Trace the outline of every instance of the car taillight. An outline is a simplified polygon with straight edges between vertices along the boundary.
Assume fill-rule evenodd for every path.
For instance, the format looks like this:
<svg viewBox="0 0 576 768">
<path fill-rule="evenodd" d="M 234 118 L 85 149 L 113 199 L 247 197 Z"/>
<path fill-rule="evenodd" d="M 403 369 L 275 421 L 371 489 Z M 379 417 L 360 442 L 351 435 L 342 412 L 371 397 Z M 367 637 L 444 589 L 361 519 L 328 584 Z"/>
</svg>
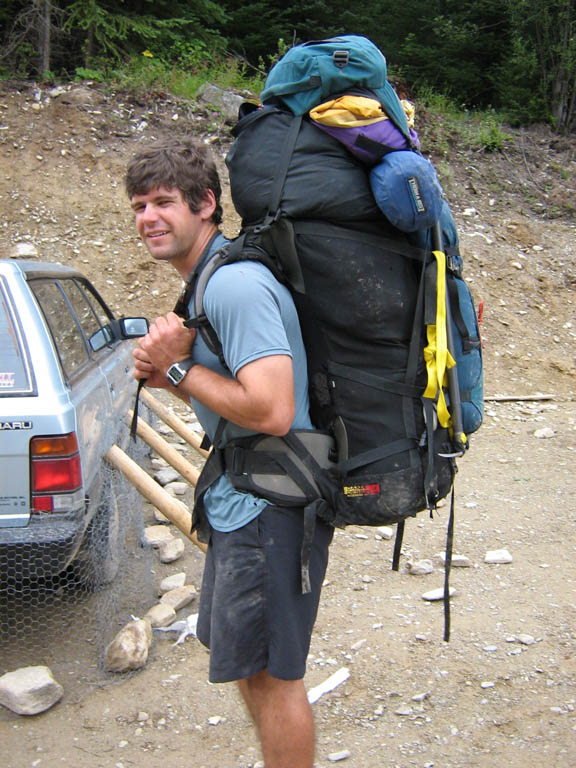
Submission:
<svg viewBox="0 0 576 768">
<path fill-rule="evenodd" d="M 76 505 L 78 494 L 73 493 L 82 488 L 82 479 L 81 464 L 76 433 L 70 433 L 65 435 L 36 437 L 31 440 L 30 447 L 32 498 L 32 512 L 42 512 L 63 511 L 71 507 L 72 500 Z"/>
</svg>

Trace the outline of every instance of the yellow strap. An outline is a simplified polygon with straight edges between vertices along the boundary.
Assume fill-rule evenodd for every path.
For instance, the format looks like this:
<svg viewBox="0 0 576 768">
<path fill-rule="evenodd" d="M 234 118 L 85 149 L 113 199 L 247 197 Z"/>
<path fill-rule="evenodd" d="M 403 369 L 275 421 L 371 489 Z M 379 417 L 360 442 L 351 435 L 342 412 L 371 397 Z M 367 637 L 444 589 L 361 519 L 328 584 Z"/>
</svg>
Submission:
<svg viewBox="0 0 576 768">
<path fill-rule="evenodd" d="M 436 323 L 427 327 L 427 334 L 428 344 L 424 351 L 424 357 L 426 364 L 428 376 L 428 383 L 423 397 L 434 399 L 438 396 L 437 403 L 438 420 L 442 427 L 447 428 L 451 425 L 451 419 L 445 399 L 443 388 L 447 383 L 447 370 L 455 366 L 455 361 L 448 349 L 446 321 L 446 257 L 442 251 L 433 251 L 437 264 Z"/>
</svg>

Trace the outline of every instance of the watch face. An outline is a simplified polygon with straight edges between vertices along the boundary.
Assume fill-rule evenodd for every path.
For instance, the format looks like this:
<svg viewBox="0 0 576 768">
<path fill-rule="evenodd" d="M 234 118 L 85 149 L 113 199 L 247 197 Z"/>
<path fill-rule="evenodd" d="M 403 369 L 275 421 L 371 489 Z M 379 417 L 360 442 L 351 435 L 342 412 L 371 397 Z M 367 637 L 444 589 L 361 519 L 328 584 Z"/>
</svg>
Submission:
<svg viewBox="0 0 576 768">
<path fill-rule="evenodd" d="M 181 368 L 178 364 L 173 364 L 168 370 L 166 375 L 169 380 L 174 386 L 178 386 L 178 385 L 186 375 L 186 371 Z"/>
</svg>

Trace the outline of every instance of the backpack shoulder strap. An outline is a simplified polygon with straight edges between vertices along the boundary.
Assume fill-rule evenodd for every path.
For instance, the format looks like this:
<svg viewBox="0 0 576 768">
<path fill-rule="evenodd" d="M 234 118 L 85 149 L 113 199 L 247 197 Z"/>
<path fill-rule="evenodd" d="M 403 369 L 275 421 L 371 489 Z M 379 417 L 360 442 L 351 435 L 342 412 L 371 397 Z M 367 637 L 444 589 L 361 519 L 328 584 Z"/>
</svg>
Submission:
<svg viewBox="0 0 576 768">
<path fill-rule="evenodd" d="M 174 311 L 185 319 L 183 324 L 188 328 L 196 328 L 202 337 L 210 351 L 217 355 L 222 365 L 227 368 L 223 354 L 221 342 L 205 313 L 204 304 L 205 292 L 209 281 L 216 271 L 223 266 L 241 261 L 256 261 L 264 264 L 280 282 L 284 282 L 284 277 L 279 267 L 264 249 L 257 245 L 248 242 L 247 233 L 242 233 L 239 237 L 223 246 L 208 258 L 199 271 L 194 271 L 182 294 Z M 188 308 L 193 301 L 194 316 L 190 317 Z"/>
</svg>

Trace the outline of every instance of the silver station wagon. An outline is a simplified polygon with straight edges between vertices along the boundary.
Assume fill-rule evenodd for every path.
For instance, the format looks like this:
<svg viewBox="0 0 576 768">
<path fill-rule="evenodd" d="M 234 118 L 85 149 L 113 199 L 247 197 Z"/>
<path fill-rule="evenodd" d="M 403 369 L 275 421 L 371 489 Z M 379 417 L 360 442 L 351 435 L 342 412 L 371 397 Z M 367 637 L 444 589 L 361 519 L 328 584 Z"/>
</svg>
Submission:
<svg viewBox="0 0 576 768">
<path fill-rule="evenodd" d="M 0 580 L 43 580 L 81 563 L 85 577 L 101 583 L 112 580 L 118 567 L 114 549 L 118 517 L 114 495 L 105 487 L 110 474 L 105 468 L 103 456 L 111 445 L 128 442 L 126 415 L 135 392 L 135 382 L 131 377 L 133 344 L 128 339 L 143 335 L 148 330 L 145 318 L 115 318 L 93 285 L 78 271 L 58 264 L 0 259 Z M 93 544 L 97 534 L 99 546 Z"/>
</svg>

